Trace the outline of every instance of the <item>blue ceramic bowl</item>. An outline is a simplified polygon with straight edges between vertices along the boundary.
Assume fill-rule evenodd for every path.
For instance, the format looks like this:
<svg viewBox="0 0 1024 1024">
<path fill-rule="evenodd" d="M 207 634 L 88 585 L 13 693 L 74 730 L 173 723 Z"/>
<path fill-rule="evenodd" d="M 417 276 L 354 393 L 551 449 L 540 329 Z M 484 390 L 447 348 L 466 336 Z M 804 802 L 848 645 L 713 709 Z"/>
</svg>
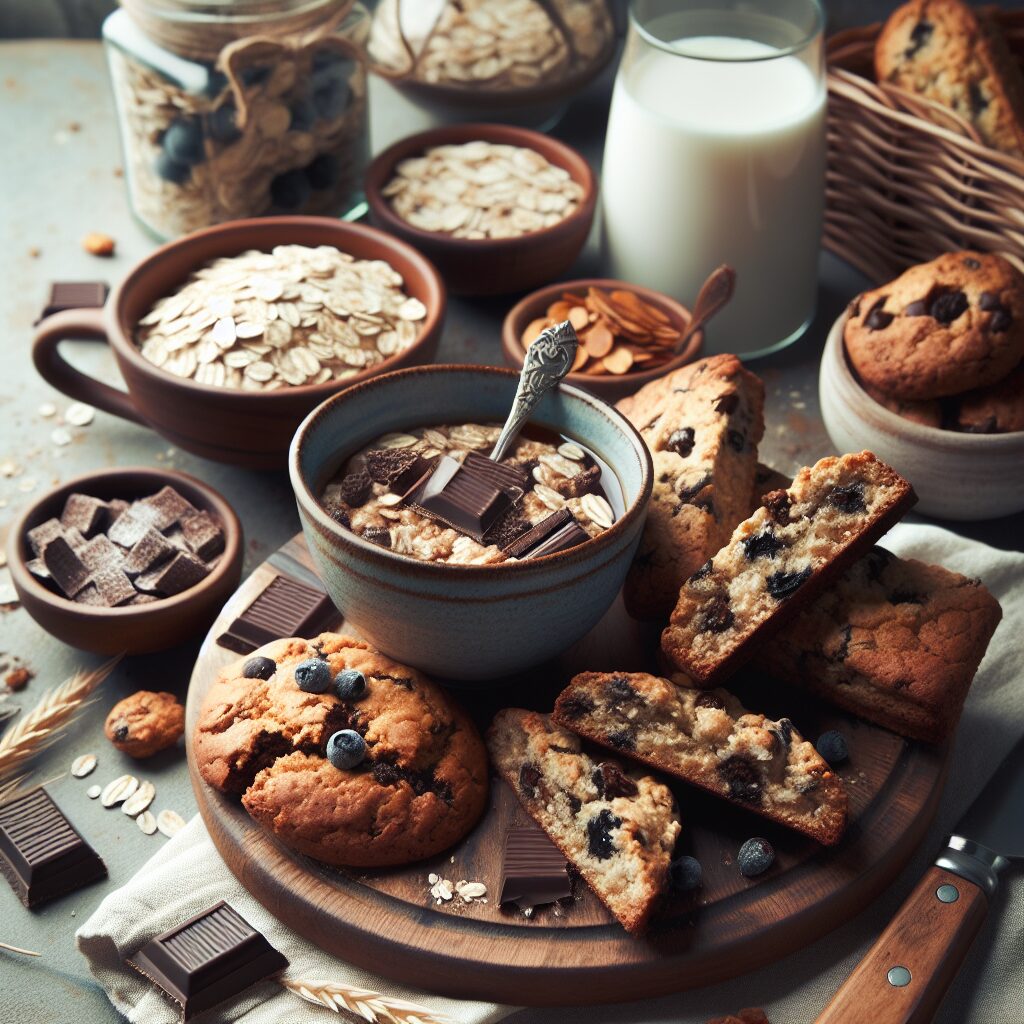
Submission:
<svg viewBox="0 0 1024 1024">
<path fill-rule="evenodd" d="M 475 366 L 423 366 L 386 374 L 351 387 L 324 402 L 303 421 L 292 442 L 289 458 L 290 476 L 309 550 L 329 594 L 355 630 L 390 657 L 442 678 L 469 682 L 503 676 L 540 663 L 558 654 L 592 628 L 614 601 L 639 542 L 652 489 L 653 469 L 649 451 L 637 431 L 613 407 L 582 391 L 565 385 L 544 397 L 531 421 L 579 440 L 611 468 L 621 487 L 626 511 L 610 529 L 580 546 L 540 558 L 491 566 L 455 566 L 418 561 L 365 541 L 333 521 L 317 502 L 322 488 L 349 455 L 385 432 L 438 423 L 502 422 L 511 406 L 519 375 L 512 370 Z"/>
</svg>

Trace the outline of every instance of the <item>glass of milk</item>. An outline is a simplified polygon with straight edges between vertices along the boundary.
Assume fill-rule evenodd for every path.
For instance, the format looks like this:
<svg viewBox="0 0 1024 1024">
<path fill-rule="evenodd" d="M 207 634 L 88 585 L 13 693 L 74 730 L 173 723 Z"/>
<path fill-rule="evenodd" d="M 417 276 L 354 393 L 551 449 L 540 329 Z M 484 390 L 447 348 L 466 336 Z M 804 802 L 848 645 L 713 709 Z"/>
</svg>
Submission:
<svg viewBox="0 0 1024 1024">
<path fill-rule="evenodd" d="M 605 252 L 612 276 L 662 291 L 691 306 L 704 279 L 720 263 L 730 263 L 737 271 L 736 295 L 708 330 L 708 349 L 752 357 L 778 350 L 801 336 L 814 315 L 817 289 L 817 263 L 824 205 L 825 107 L 822 10 L 818 0 L 633 0 L 625 49 L 614 88 L 603 164 L 602 199 Z"/>
</svg>

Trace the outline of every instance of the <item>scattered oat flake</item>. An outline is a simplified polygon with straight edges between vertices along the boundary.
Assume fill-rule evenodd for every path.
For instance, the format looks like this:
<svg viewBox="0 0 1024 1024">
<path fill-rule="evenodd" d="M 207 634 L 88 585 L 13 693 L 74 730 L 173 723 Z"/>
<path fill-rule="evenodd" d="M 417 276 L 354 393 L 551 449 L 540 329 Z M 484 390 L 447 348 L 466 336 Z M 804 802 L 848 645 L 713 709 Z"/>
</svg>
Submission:
<svg viewBox="0 0 1024 1024">
<path fill-rule="evenodd" d="M 51 418 L 57 413 L 57 408 L 55 404 L 51 402 L 45 402 L 40 404 L 37 411 L 39 416 L 43 418 Z"/>
<path fill-rule="evenodd" d="M 464 902 L 469 903 L 486 896 L 487 892 L 486 885 L 480 882 L 472 882 L 463 880 L 456 884 L 455 890 Z"/>
<path fill-rule="evenodd" d="M 130 797 L 126 799 L 122 807 L 122 811 L 131 817 L 136 817 L 147 810 L 155 796 L 155 787 L 150 781 L 144 781 Z"/>
<path fill-rule="evenodd" d="M 70 405 L 64 413 L 64 418 L 66 422 L 76 426 L 84 427 L 88 425 L 93 421 L 95 413 L 95 408 L 85 403 L 76 402 Z"/>
<path fill-rule="evenodd" d="M 97 783 L 89 787 L 86 791 L 86 795 L 91 799 L 96 799 L 101 795 L 102 789 Z"/>
<path fill-rule="evenodd" d="M 163 809 L 157 816 L 156 820 L 158 830 L 167 837 L 172 837 L 185 826 L 185 821 L 177 812 L 167 809 Z"/>
<path fill-rule="evenodd" d="M 139 788 L 139 780 L 132 775 L 126 774 L 120 776 L 108 784 L 103 791 L 101 799 L 103 806 L 109 808 L 124 801 L 133 794 Z"/>
<path fill-rule="evenodd" d="M 149 810 L 145 810 L 135 818 L 136 823 L 139 829 L 146 835 L 154 835 L 158 828 L 158 824 L 157 820 Z"/>
<path fill-rule="evenodd" d="M 52 443 L 60 448 L 68 445 L 72 442 L 72 436 L 69 430 L 64 427 L 57 427 L 51 433 L 50 438 Z"/>
<path fill-rule="evenodd" d="M 82 778 L 87 776 L 96 768 L 98 761 L 96 755 L 90 753 L 78 757 L 72 762 L 71 773 L 75 778 Z"/>
<path fill-rule="evenodd" d="M 29 493 L 35 489 L 37 482 L 34 478 L 23 478 L 18 485 L 18 490 L 23 493 Z"/>
<path fill-rule="evenodd" d="M 11 459 L 7 459 L 0 463 L 0 476 L 7 478 L 11 478 L 20 474 L 22 470 L 19 464 Z"/>
</svg>

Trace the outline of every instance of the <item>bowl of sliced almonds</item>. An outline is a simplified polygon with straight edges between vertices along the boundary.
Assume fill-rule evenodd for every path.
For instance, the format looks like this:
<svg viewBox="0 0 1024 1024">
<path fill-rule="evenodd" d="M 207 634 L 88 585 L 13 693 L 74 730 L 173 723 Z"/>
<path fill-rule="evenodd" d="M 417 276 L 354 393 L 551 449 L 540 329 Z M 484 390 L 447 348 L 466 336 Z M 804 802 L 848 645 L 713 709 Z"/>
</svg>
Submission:
<svg viewBox="0 0 1024 1024">
<path fill-rule="evenodd" d="M 704 332 L 687 307 L 662 293 L 613 279 L 581 279 L 550 285 L 529 294 L 508 311 L 502 329 L 502 351 L 508 366 L 521 369 L 527 348 L 546 326 L 569 319 L 581 340 L 573 368 L 565 380 L 611 403 L 631 394 L 650 381 L 697 358 L 703 346 Z"/>
</svg>

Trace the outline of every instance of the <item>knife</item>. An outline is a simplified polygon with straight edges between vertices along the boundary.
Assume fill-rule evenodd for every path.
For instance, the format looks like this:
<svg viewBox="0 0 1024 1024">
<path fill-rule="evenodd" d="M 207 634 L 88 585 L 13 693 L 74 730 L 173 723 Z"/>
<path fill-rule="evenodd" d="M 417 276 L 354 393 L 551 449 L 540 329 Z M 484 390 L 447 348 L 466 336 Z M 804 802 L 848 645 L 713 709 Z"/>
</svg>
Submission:
<svg viewBox="0 0 1024 1024">
<path fill-rule="evenodd" d="M 1015 745 L 956 826 L 946 846 L 881 936 L 816 1020 L 818 1024 L 924 1024 L 930 1022 L 980 928 L 997 889 L 999 873 L 1013 861 L 1024 860 L 1024 736 Z"/>
</svg>

